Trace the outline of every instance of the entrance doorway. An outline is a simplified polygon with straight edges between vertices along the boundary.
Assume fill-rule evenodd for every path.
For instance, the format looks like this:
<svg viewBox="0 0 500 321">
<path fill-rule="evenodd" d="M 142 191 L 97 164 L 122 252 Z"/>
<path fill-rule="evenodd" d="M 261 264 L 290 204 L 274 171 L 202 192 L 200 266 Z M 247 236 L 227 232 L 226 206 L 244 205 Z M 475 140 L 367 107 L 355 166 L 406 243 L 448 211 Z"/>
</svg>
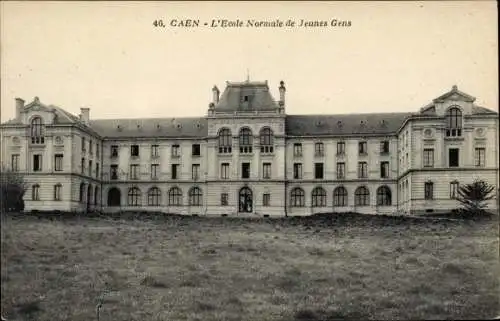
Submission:
<svg viewBox="0 0 500 321">
<path fill-rule="evenodd" d="M 253 210 L 252 201 L 253 203 L 253 197 L 251 189 L 247 187 L 244 187 L 240 190 L 239 195 L 239 212 L 244 213 L 251 213 Z"/>
</svg>

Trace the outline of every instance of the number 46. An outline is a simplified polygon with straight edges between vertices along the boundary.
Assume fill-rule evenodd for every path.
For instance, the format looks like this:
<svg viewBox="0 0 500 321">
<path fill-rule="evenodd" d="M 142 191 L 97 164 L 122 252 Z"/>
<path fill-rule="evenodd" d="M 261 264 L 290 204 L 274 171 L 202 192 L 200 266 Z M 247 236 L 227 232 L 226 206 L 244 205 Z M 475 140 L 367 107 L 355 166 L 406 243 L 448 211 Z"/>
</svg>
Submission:
<svg viewBox="0 0 500 321">
<path fill-rule="evenodd" d="M 158 27 L 165 27 L 163 20 L 156 20 L 153 22 L 153 26 Z"/>
</svg>

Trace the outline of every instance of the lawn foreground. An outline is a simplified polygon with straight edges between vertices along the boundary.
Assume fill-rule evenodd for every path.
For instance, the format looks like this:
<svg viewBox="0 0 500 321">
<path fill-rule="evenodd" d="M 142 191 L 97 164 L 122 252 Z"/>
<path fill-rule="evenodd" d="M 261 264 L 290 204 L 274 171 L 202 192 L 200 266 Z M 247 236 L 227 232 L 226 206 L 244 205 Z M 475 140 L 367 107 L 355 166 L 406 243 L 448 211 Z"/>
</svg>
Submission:
<svg viewBox="0 0 500 321">
<path fill-rule="evenodd" d="M 242 220 L 229 218 L 189 218 L 135 219 L 75 218 L 54 220 L 2 215 L 2 240 L 1 303 L 2 315 L 9 320 L 97 320 L 96 306 L 100 303 L 100 321 L 143 320 L 335 320 L 358 319 L 469 319 L 491 318 L 499 314 L 499 259 L 498 220 L 471 222 L 427 220 L 394 220 L 379 218 L 338 219 L 334 221 L 287 219 Z"/>
</svg>

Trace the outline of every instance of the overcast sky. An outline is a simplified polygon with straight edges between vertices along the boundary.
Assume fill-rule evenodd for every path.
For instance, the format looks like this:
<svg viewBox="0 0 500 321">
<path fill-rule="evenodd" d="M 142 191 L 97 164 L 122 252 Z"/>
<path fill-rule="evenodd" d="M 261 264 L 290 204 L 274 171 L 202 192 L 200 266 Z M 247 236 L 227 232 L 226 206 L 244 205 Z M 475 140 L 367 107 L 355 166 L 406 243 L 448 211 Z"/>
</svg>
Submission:
<svg viewBox="0 0 500 321">
<path fill-rule="evenodd" d="M 287 89 L 287 114 L 352 113 L 415 111 L 456 84 L 459 89 L 477 97 L 477 104 L 498 110 L 497 14 L 496 1 L 389 2 L 329 3 L 312 2 L 240 3 L 153 2 L 149 3 L 119 2 L 67 3 L 29 2 L 19 3 L 1 1 L 1 122 L 13 118 L 15 111 L 15 97 L 22 97 L 28 104 L 37 95 L 43 103 L 57 105 L 75 114 L 79 113 L 79 107 L 90 107 L 91 118 L 172 117 L 205 115 L 212 95 L 211 89 L 215 84 L 223 91 L 226 81 L 245 81 L 249 69 L 250 80 L 268 80 L 273 96 L 278 99 L 278 82 L 284 79 Z M 351 27 L 267 28 L 211 28 L 202 24 L 213 19 L 238 19 L 266 20 L 333 20 L 351 21 Z M 168 25 L 171 19 L 201 19 L 199 28 L 175 28 Z M 167 26 L 160 29 L 152 25 L 155 19 L 162 19 Z"/>
</svg>

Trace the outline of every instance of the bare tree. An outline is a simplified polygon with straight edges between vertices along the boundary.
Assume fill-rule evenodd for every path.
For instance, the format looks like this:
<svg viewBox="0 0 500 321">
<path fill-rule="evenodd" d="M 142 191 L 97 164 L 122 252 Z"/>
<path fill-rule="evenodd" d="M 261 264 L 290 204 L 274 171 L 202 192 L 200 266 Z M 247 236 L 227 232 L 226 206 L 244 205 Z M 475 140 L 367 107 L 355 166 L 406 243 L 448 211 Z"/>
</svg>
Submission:
<svg viewBox="0 0 500 321">
<path fill-rule="evenodd" d="M 14 171 L 10 169 L 6 166 L 2 164 L 0 167 L 0 199 L 1 207 L 2 211 L 22 211 L 24 207 L 23 197 L 26 190 L 26 185 L 24 180 L 24 176 L 22 173 Z"/>
<path fill-rule="evenodd" d="M 475 180 L 473 183 L 462 185 L 458 188 L 457 195 L 457 200 L 462 204 L 463 208 L 467 213 L 474 214 L 485 212 L 487 205 L 487 201 L 493 199 L 495 196 L 495 187 L 482 180 Z"/>
</svg>

